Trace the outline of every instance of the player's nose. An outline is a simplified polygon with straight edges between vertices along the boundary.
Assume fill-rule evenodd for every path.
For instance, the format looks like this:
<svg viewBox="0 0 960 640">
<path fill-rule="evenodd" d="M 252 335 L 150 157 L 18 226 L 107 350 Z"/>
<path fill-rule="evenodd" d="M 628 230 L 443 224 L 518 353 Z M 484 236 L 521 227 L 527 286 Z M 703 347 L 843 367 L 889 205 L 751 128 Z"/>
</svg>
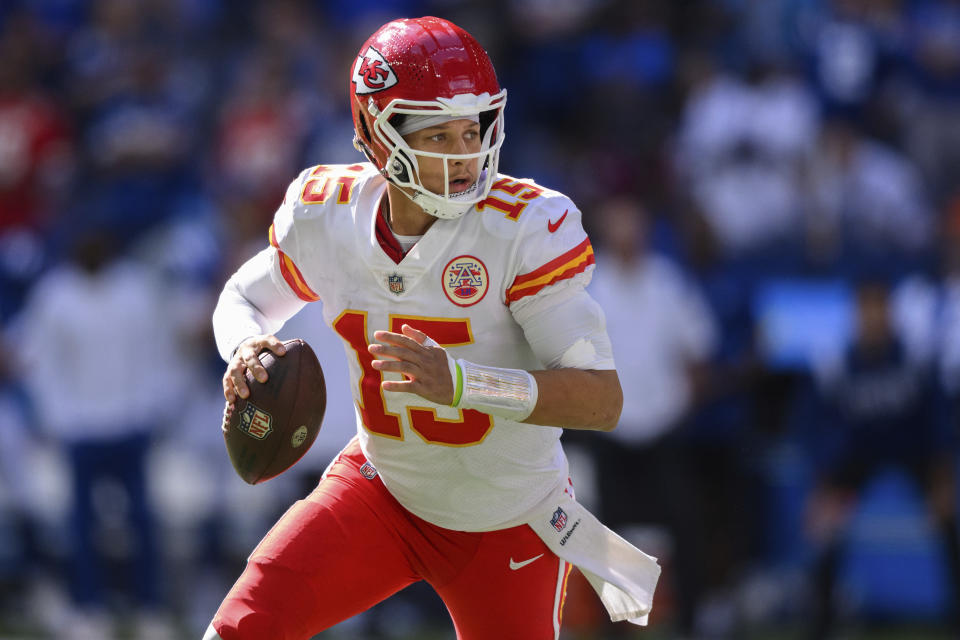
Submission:
<svg viewBox="0 0 960 640">
<path fill-rule="evenodd" d="M 458 169 L 464 165 L 464 160 L 461 156 L 461 158 L 450 158 L 448 162 L 449 162 L 449 168 L 452 169 L 456 168 Z M 454 150 L 450 153 L 457 154 L 463 154 L 468 152 L 461 149 Z"/>
<path fill-rule="evenodd" d="M 461 155 L 470 153 L 471 151 L 470 145 L 465 136 L 457 136 L 453 138 L 453 147 L 451 153 Z M 459 159 L 458 162 L 462 162 L 462 159 Z"/>
</svg>

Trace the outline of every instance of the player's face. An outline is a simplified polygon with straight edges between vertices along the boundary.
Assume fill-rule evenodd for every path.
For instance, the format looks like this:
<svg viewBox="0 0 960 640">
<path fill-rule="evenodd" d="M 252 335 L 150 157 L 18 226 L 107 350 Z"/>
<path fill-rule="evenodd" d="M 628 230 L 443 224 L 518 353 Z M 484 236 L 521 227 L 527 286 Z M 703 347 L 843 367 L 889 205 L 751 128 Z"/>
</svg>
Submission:
<svg viewBox="0 0 960 640">
<path fill-rule="evenodd" d="M 408 134 L 404 139 L 412 149 L 445 154 L 461 154 L 478 153 L 481 149 L 481 137 L 479 124 L 467 119 L 452 121 Z M 478 158 L 466 160 L 447 160 L 449 188 L 451 194 L 464 191 L 474 184 L 478 176 Z M 444 194 L 444 180 L 443 159 L 418 155 L 417 159 L 421 184 L 432 193 Z"/>
</svg>

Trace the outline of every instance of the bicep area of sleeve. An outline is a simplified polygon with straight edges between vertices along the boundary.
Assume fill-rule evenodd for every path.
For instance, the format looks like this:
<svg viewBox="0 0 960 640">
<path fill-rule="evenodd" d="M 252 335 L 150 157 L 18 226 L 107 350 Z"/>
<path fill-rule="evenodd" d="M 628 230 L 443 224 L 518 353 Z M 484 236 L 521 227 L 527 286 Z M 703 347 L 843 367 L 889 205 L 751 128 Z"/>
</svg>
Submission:
<svg viewBox="0 0 960 640">
<path fill-rule="evenodd" d="M 510 309 L 521 326 L 528 342 L 540 361 L 548 368 L 570 368 L 602 370 L 615 368 L 610 340 L 607 334 L 605 316 L 600 306 L 584 289 L 588 276 L 581 274 L 570 279 L 564 286 L 552 288 L 546 292 L 530 298 Z"/>
<path fill-rule="evenodd" d="M 297 180 L 291 186 L 283 203 L 277 211 L 269 230 L 269 242 L 276 252 L 277 266 L 284 282 L 297 297 L 306 302 L 318 301 L 320 297 L 309 283 L 302 270 L 303 265 L 309 258 L 305 249 L 305 245 L 301 238 L 302 232 L 294 222 L 299 199 L 295 187 Z"/>
<path fill-rule="evenodd" d="M 557 198 L 524 222 L 524 228 L 518 243 L 518 257 L 515 276 L 507 287 L 504 295 L 506 304 L 512 307 L 519 301 L 539 294 L 550 287 L 582 274 L 589 280 L 592 266 L 595 262 L 593 248 L 582 226 L 580 213 L 567 198 Z"/>
</svg>

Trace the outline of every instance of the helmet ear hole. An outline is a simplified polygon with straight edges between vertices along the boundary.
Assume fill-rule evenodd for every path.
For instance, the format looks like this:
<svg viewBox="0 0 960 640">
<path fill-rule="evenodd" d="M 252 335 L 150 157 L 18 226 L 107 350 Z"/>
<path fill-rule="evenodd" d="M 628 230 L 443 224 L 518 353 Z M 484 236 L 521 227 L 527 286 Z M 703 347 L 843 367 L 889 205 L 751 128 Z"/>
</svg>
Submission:
<svg viewBox="0 0 960 640">
<path fill-rule="evenodd" d="M 489 110 L 483 111 L 478 114 L 480 127 L 480 133 L 481 139 L 483 139 L 489 127 L 496 122 L 498 115 L 498 109 L 491 109 Z"/>
<path fill-rule="evenodd" d="M 395 158 L 391 163 L 389 169 L 390 173 L 397 182 L 407 183 L 411 181 L 411 177 L 407 166 L 413 166 L 411 160 L 404 150 L 398 148 L 397 155 L 402 157 L 405 162 L 401 162 L 400 158 Z"/>
<path fill-rule="evenodd" d="M 359 137 L 355 135 L 353 141 L 354 145 L 357 150 L 362 152 L 370 162 L 376 164 L 375 156 L 367 143 L 359 139 Z"/>
<path fill-rule="evenodd" d="M 362 114 L 356 119 L 359 123 L 362 135 L 367 143 L 372 142 L 372 137 L 365 119 Z"/>
</svg>

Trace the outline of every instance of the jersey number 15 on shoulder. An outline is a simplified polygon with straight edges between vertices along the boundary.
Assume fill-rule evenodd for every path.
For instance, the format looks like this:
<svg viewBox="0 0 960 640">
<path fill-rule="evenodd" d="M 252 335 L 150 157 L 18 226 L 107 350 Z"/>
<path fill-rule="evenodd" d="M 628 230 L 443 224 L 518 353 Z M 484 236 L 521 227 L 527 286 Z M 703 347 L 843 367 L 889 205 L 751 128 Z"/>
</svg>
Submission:
<svg viewBox="0 0 960 640">
<path fill-rule="evenodd" d="M 487 207 L 506 213 L 505 218 L 516 221 L 529 202 L 542 194 L 542 188 L 530 182 L 502 178 L 491 185 L 490 193 L 499 192 L 511 196 L 510 202 L 494 195 L 490 195 L 484 200 L 477 204 L 477 209 L 482 211 Z"/>
</svg>

